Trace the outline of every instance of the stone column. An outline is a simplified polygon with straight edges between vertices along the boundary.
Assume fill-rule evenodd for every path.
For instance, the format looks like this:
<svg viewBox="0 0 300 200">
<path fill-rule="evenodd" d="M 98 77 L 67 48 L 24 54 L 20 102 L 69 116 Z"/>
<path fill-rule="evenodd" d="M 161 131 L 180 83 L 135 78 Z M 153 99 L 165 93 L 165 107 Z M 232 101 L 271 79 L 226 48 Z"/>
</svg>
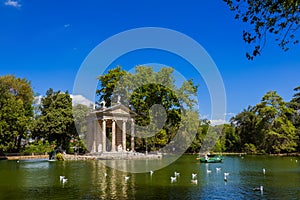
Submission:
<svg viewBox="0 0 300 200">
<path fill-rule="evenodd" d="M 93 152 L 92 150 L 93 153 L 97 152 L 96 139 L 97 141 L 97 134 L 96 136 L 97 132 L 96 121 L 95 119 L 93 122 Z"/>
<path fill-rule="evenodd" d="M 106 120 L 103 120 L 102 123 L 102 152 L 106 152 Z"/>
<path fill-rule="evenodd" d="M 116 140 L 116 121 L 114 120 L 112 120 L 112 147 L 111 151 L 114 152 L 116 151 L 116 144 L 115 146 L 116 142 L 115 144 Z"/>
<path fill-rule="evenodd" d="M 135 120 L 131 119 L 131 151 L 134 151 L 134 121 Z"/>
<path fill-rule="evenodd" d="M 122 145 L 123 151 L 126 151 L 126 122 L 124 119 L 122 129 Z"/>
<path fill-rule="evenodd" d="M 99 121 L 95 120 L 94 123 L 94 140 L 95 148 L 95 152 L 98 152 L 98 135 L 97 137 L 98 130 L 98 126 L 97 122 Z"/>
</svg>

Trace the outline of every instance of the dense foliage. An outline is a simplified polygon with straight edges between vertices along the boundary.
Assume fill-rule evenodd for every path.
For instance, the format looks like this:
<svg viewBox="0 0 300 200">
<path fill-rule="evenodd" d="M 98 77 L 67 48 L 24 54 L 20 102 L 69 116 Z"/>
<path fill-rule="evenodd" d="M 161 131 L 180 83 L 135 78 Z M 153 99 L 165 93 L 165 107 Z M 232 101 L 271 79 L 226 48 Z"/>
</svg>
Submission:
<svg viewBox="0 0 300 200">
<path fill-rule="evenodd" d="M 230 119 L 231 124 L 225 124 L 222 128 L 222 132 L 212 151 L 219 152 L 234 152 L 259 153 L 273 153 L 271 154 L 283 153 L 300 152 L 300 92 L 300 86 L 294 89 L 296 93 L 295 94 L 290 102 L 284 102 L 282 98 L 274 91 L 267 92 L 262 98 L 260 102 L 254 106 L 250 106 Z M 209 122 L 205 121 L 202 121 L 195 139 L 187 152 L 198 152 L 202 144 L 202 143 L 208 132 Z M 212 129 L 216 128 L 219 126 L 213 126 Z M 208 137 L 214 137 L 213 134 Z"/>
<path fill-rule="evenodd" d="M 142 128 L 135 130 L 140 137 L 136 137 L 136 146 L 137 150 L 145 151 L 148 147 L 152 150 L 158 149 L 163 147 L 170 142 L 178 130 L 182 126 L 191 128 L 193 127 L 193 130 L 185 130 L 182 134 L 185 139 L 188 139 L 189 133 L 197 131 L 197 126 L 193 126 L 187 124 L 199 119 L 198 113 L 194 109 L 197 103 L 196 98 L 197 86 L 195 86 L 192 80 L 184 81 L 180 88 L 176 87 L 173 75 L 173 68 L 161 68 L 158 72 L 154 72 L 152 67 L 139 66 L 135 68 L 135 73 L 133 74 L 127 72 L 118 67 L 99 77 L 100 87 L 97 93 L 99 96 L 99 102 L 105 101 L 107 106 L 116 103 L 119 95 L 121 98 L 121 103 L 131 108 L 137 115 L 135 119 L 137 125 L 142 126 L 140 127 L 146 126 L 146 128 Z M 166 112 L 165 114 L 166 119 L 160 119 L 162 112 Z M 163 123 L 161 128 L 157 129 L 156 124 Z M 156 105 L 160 105 L 162 107 L 157 107 Z M 184 118 L 181 112 L 184 112 Z M 148 135 L 153 135 L 150 137 L 146 136 Z M 152 133 L 157 132 L 157 134 Z"/>
<path fill-rule="evenodd" d="M 47 141 L 51 144 L 56 144 L 56 148 L 58 147 L 61 149 L 67 150 L 69 152 L 74 152 L 74 148 L 81 147 L 81 149 L 85 149 L 83 147 L 76 129 L 72 111 L 72 100 L 68 92 L 53 91 L 51 88 L 46 92 L 46 96 L 41 100 L 40 108 L 40 115 L 37 116 L 33 127 L 32 134 L 33 138 L 38 139 L 42 139 Z M 85 115 L 88 111 L 88 107 L 81 105 L 75 106 L 76 114 L 75 120 L 85 119 Z M 86 129 L 82 124 L 78 123 L 78 130 L 84 132 Z M 87 112 L 83 115 L 82 112 Z"/>
<path fill-rule="evenodd" d="M 250 107 L 246 110 L 240 113 L 231 120 L 236 129 L 240 136 L 242 148 L 246 151 L 250 149 L 255 152 L 257 151 L 261 152 L 272 153 L 292 152 L 295 151 L 296 143 L 296 137 L 295 126 L 288 117 L 295 114 L 295 110 L 289 107 L 287 103 L 283 101 L 281 97 L 275 92 L 271 91 L 266 94 L 262 99 L 260 103 L 253 107 Z"/>
<path fill-rule="evenodd" d="M 254 49 L 251 53 L 247 53 L 246 55 L 248 59 L 252 59 L 260 53 L 264 46 L 267 39 L 267 35 L 275 35 L 276 40 L 281 48 L 285 51 L 289 49 L 289 44 L 291 43 L 295 44 L 300 43 L 296 36 L 296 33 L 300 26 L 300 0 L 232 0 L 224 0 L 232 11 L 236 12 L 235 18 L 241 20 L 246 23 L 248 23 L 251 28 L 250 30 L 243 30 L 243 39 L 246 43 L 250 44 L 254 44 Z"/>
<path fill-rule="evenodd" d="M 141 129 L 139 133 L 141 137 L 136 139 L 136 151 L 153 151 L 162 148 L 171 143 L 176 133 L 180 129 L 179 139 L 191 143 L 190 147 L 182 146 L 176 146 L 176 148 L 185 148 L 187 152 L 198 153 L 205 142 L 216 141 L 212 150 L 218 152 L 276 153 L 300 152 L 300 86 L 294 89 L 295 93 L 290 101 L 286 102 L 274 91 L 267 92 L 262 98 L 260 102 L 253 106 L 249 106 L 230 120 L 231 124 L 212 126 L 209 120 L 199 118 L 199 113 L 193 108 L 196 104 L 195 96 L 197 89 L 192 80 L 185 81 L 179 88 L 174 82 L 173 73 L 173 68 L 163 68 L 155 73 L 151 68 L 141 66 L 136 68 L 136 74 L 131 74 L 124 71 L 119 67 L 110 71 L 99 78 L 101 88 L 98 90 L 99 100 L 108 100 L 110 106 L 118 101 L 118 95 L 122 96 L 121 102 L 137 113 L 136 123 L 146 129 Z M 49 89 L 33 115 L 33 92 L 29 81 L 11 76 L 1 76 L 0 81 L 0 152 L 11 152 L 40 153 L 53 150 L 59 147 L 70 153 L 80 152 L 84 153 L 86 149 L 79 135 L 85 135 L 87 130 L 86 123 L 86 115 L 91 111 L 87 106 L 81 105 L 72 106 L 72 99 L 67 92 L 54 91 Z M 153 124 L 162 123 L 162 127 L 158 129 Z M 191 138 L 189 133 L 196 133 L 195 137 Z M 162 112 L 166 118 L 161 117 Z"/>
<path fill-rule="evenodd" d="M 33 116 L 33 110 L 32 106 L 33 98 L 33 92 L 31 87 L 30 82 L 25 79 L 16 78 L 15 76 L 8 75 L 0 77 L 0 152 L 19 152 L 22 147 L 22 143 L 26 138 L 29 132 Z"/>
</svg>

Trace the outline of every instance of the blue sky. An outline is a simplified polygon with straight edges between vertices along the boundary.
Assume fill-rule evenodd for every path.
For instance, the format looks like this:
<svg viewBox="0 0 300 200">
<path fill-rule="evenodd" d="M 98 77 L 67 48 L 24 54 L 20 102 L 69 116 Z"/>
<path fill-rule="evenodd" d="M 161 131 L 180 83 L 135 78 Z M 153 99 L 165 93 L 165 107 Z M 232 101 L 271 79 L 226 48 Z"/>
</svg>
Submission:
<svg viewBox="0 0 300 200">
<path fill-rule="evenodd" d="M 24 0 L 20 1 L 6 0 L 0 0 L 0 75 L 12 74 L 30 80 L 35 93 L 45 94 L 46 90 L 51 87 L 57 90 L 68 91 L 72 92 L 74 80 L 77 72 L 86 57 L 99 43 L 116 34 L 129 29 L 144 27 L 161 27 L 175 30 L 187 35 L 195 40 L 205 48 L 216 64 L 223 78 L 227 97 L 227 113 L 237 113 L 249 105 L 255 105 L 267 91 L 276 90 L 286 101 L 290 100 L 293 94 L 293 88 L 300 85 L 300 46 L 292 46 L 290 51 L 284 52 L 279 48 L 272 37 L 268 38 L 267 44 L 262 54 L 253 61 L 248 61 L 245 57 L 245 53 L 249 48 L 242 40 L 242 30 L 250 27 L 234 19 L 234 15 L 222 1 L 160 1 L 156 0 L 150 1 L 100 1 L 92 0 L 86 1 Z M 200 110 L 202 115 L 209 116 L 210 112 L 209 96 L 205 85 L 200 79 L 196 78 L 196 82 L 200 84 L 199 90 Z M 146 55 L 139 57 L 135 60 L 128 60 L 133 57 L 114 62 L 125 67 L 134 67 L 129 65 L 158 62 Z M 160 63 L 172 63 L 172 60 L 161 60 Z M 178 65 L 177 68 L 184 67 Z"/>
</svg>

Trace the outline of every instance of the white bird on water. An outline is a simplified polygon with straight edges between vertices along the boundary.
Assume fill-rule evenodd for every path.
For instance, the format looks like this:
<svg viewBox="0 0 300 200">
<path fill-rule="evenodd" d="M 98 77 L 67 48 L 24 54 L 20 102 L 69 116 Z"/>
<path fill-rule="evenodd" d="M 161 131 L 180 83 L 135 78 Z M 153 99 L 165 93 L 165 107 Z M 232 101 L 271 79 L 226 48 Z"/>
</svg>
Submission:
<svg viewBox="0 0 300 200">
<path fill-rule="evenodd" d="M 228 181 L 227 176 L 224 175 L 224 181 L 227 182 Z"/>
<path fill-rule="evenodd" d="M 66 176 L 60 176 L 60 182 L 62 182 L 65 177 Z"/>
<path fill-rule="evenodd" d="M 264 175 L 265 175 L 266 171 L 264 167 L 262 170 Z"/>
<path fill-rule="evenodd" d="M 221 168 L 216 168 L 216 171 L 219 172 L 220 172 Z"/>
<path fill-rule="evenodd" d="M 261 187 L 253 188 L 253 191 L 261 191 L 262 193 L 263 189 L 263 186 L 259 186 Z"/>
<path fill-rule="evenodd" d="M 197 174 L 193 173 L 192 174 L 192 179 L 195 179 L 197 176 Z"/>
<path fill-rule="evenodd" d="M 207 169 L 207 173 L 211 173 L 212 171 Z"/>
<path fill-rule="evenodd" d="M 223 176 L 229 176 L 229 173 L 227 172 L 223 174 L 225 175 Z"/>
<path fill-rule="evenodd" d="M 62 184 L 63 184 L 67 183 L 68 179 L 64 178 L 62 180 Z"/>
<path fill-rule="evenodd" d="M 150 176 L 152 176 L 154 172 L 151 170 L 150 171 Z"/>
<path fill-rule="evenodd" d="M 174 174 L 175 177 L 177 177 L 181 174 L 175 171 Z"/>
<path fill-rule="evenodd" d="M 198 181 L 199 180 L 191 180 L 191 183 L 197 185 Z"/>
<path fill-rule="evenodd" d="M 176 180 L 176 176 L 174 177 L 170 177 L 171 181 L 171 183 L 175 182 Z"/>
<path fill-rule="evenodd" d="M 229 176 L 229 174 L 230 173 L 226 172 L 224 174 L 224 181 L 227 182 L 228 181 L 227 176 Z"/>
</svg>

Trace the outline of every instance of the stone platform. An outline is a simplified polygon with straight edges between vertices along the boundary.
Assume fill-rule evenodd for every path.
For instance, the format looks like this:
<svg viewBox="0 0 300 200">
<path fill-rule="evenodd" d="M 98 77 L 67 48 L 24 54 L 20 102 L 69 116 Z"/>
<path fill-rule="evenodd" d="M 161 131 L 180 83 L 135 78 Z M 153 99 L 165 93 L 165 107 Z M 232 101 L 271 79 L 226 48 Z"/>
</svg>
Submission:
<svg viewBox="0 0 300 200">
<path fill-rule="evenodd" d="M 161 153 L 157 153 L 153 154 L 153 153 L 150 154 L 134 152 L 129 152 L 125 151 L 127 152 L 110 152 L 96 153 L 92 153 L 88 155 L 95 157 L 100 160 L 139 160 L 156 159 L 162 159 L 162 155 L 163 156 Z"/>
</svg>

